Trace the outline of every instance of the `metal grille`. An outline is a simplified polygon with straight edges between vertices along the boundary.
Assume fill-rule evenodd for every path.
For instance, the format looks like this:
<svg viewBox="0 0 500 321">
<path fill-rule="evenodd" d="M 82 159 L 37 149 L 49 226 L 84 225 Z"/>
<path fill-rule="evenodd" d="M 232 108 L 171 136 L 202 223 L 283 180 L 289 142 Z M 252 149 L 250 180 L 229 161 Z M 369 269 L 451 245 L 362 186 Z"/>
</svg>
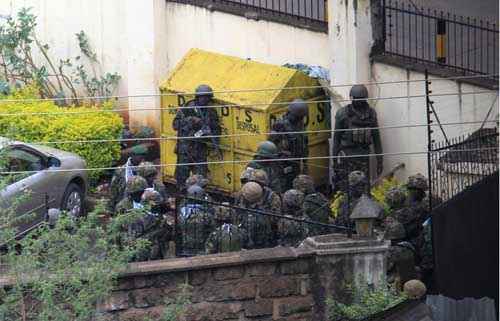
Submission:
<svg viewBox="0 0 500 321">
<path fill-rule="evenodd" d="M 465 75 L 474 74 L 481 74 L 498 75 L 498 48 L 499 44 L 498 40 L 499 30 L 496 24 L 474 18 L 459 16 L 441 11 L 421 8 L 417 8 L 409 4 L 391 0 L 383 0 L 384 54 L 408 58 L 416 62 L 422 62 L 434 64 L 459 72 Z"/>
<path fill-rule="evenodd" d="M 305 22 L 320 23 L 326 26 L 327 18 L 327 0 L 168 0 L 172 2 L 186 3 L 203 6 L 207 6 L 212 4 L 217 5 L 217 4 L 224 5 L 230 8 L 238 10 L 242 13 L 249 11 L 253 11 L 259 13 L 280 16 L 284 16 Z"/>
</svg>

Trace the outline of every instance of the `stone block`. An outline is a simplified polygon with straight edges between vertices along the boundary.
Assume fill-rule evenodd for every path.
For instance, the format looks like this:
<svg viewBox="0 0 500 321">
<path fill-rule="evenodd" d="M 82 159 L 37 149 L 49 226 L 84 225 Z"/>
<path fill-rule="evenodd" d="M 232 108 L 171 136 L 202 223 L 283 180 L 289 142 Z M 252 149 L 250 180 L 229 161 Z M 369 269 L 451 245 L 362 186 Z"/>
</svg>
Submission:
<svg viewBox="0 0 500 321">
<path fill-rule="evenodd" d="M 311 293 L 311 280 L 309 276 L 307 276 L 299 279 L 300 293 L 300 295 L 304 296 L 310 293 Z"/>
<path fill-rule="evenodd" d="M 161 288 L 146 288 L 144 289 L 139 289 L 131 291 L 130 295 L 131 302 L 135 308 L 145 308 L 163 304 L 165 300 L 165 296 Z"/>
<path fill-rule="evenodd" d="M 201 285 L 212 278 L 212 270 L 194 270 L 196 271 L 192 271 L 188 272 L 188 281 L 190 285 L 195 286 Z"/>
<path fill-rule="evenodd" d="M 281 263 L 280 269 L 282 274 L 284 275 L 297 274 L 308 274 L 310 269 L 309 266 L 309 262 L 308 260 L 300 259 L 302 260 L 297 260 L 289 262 L 285 262 Z"/>
<path fill-rule="evenodd" d="M 186 321 L 194 321 L 237 320 L 239 319 L 240 312 L 243 310 L 242 303 L 214 303 L 202 302 L 190 306 L 186 314 Z"/>
<path fill-rule="evenodd" d="M 247 317 L 261 317 L 271 315 L 273 314 L 273 301 L 270 299 L 262 299 L 264 300 L 260 300 L 250 301 L 244 302 L 243 307 L 245 311 L 244 315 Z"/>
<path fill-rule="evenodd" d="M 262 264 L 257 264 L 248 266 L 246 269 L 247 271 L 247 275 L 251 277 L 258 276 L 269 276 L 275 274 L 277 267 L 278 266 L 274 263 L 260 263 Z"/>
<path fill-rule="evenodd" d="M 119 321 L 134 321 L 155 320 L 159 320 L 162 315 L 164 310 L 164 306 L 157 306 L 159 307 L 154 307 L 146 309 L 142 309 L 132 308 L 125 311 L 119 313 Z"/>
<path fill-rule="evenodd" d="M 125 291 L 116 291 L 111 293 L 110 297 L 107 298 L 99 309 L 99 310 L 103 311 L 110 312 L 118 311 L 127 309 L 130 305 L 129 304 L 129 293 Z"/>
<path fill-rule="evenodd" d="M 229 280 L 231 281 L 208 282 L 200 286 L 194 287 L 192 299 L 194 303 L 205 301 L 210 302 L 214 302 L 236 300 L 243 300 L 254 299 L 256 295 L 256 283 L 250 280 Z"/>
<path fill-rule="evenodd" d="M 279 277 L 275 278 L 267 278 L 259 281 L 258 285 L 260 297 L 264 298 L 277 297 L 281 297 L 294 295 L 298 295 L 300 291 L 298 281 L 298 279 L 289 277 Z"/>
<path fill-rule="evenodd" d="M 304 313 L 312 311 L 312 309 L 314 302 L 312 296 L 308 296 L 304 297 L 293 297 L 275 300 L 275 304 L 278 304 L 278 312 L 279 316 L 288 316 L 290 315 Z"/>
<path fill-rule="evenodd" d="M 244 267 L 242 266 L 238 266 L 240 267 L 235 267 L 221 268 L 214 271 L 213 276 L 214 274 L 214 279 L 219 281 L 228 280 L 238 279 L 243 277 L 244 273 Z"/>
</svg>

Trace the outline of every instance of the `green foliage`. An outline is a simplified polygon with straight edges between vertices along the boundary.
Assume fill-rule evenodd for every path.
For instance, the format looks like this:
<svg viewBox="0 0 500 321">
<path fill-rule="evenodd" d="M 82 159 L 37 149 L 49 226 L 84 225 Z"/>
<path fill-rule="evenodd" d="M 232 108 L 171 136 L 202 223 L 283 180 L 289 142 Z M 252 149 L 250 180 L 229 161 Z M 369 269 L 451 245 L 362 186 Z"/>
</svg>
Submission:
<svg viewBox="0 0 500 321">
<path fill-rule="evenodd" d="M 13 283 L 12 287 L 0 293 L 0 320 L 11 321 L 88 321 L 95 320 L 100 312 L 99 307 L 115 286 L 118 275 L 126 267 L 126 263 L 139 251 L 143 250 L 148 245 L 146 240 L 128 238 L 124 232 L 125 226 L 138 218 L 136 213 L 125 214 L 115 218 L 111 218 L 105 226 L 102 222 L 103 205 L 99 204 L 94 211 L 77 221 L 71 217 L 64 215 L 60 218 L 54 228 L 43 226 L 23 239 L 9 243 L 9 251 L 1 256 L 3 262 L 8 264 L 8 275 Z"/>
<path fill-rule="evenodd" d="M 385 193 L 389 190 L 394 187 L 398 187 L 401 185 L 400 184 L 396 178 L 392 177 L 384 179 L 383 179 L 382 183 L 377 186 L 373 187 L 371 190 L 371 194 L 374 199 L 380 204 L 381 204 L 384 210 L 385 216 L 390 215 L 390 209 L 386 201 L 385 197 Z"/>
<path fill-rule="evenodd" d="M 191 294 L 192 288 L 188 284 L 184 284 L 179 287 L 179 293 L 175 299 L 166 301 L 166 307 L 160 320 L 161 321 L 181 321 L 185 316 L 188 307 L 192 304 L 191 299 Z"/>
<path fill-rule="evenodd" d="M 104 110 L 111 110 L 112 106 L 109 102 L 100 107 L 77 107 L 69 109 L 59 107 L 50 101 L 34 101 L 14 102 L 10 100 L 22 98 L 28 99 L 37 97 L 35 87 L 29 85 L 23 89 L 16 91 L 11 95 L 0 98 L 0 114 L 32 113 L 27 115 L 6 116 L 0 116 L 0 135 L 9 138 L 25 142 L 61 142 L 49 146 L 75 153 L 85 159 L 88 168 L 109 167 L 120 157 L 120 142 L 90 143 L 64 143 L 64 141 L 99 140 L 119 139 L 123 126 L 123 120 L 119 115 L 113 112 L 96 112 Z M 97 179 L 102 172 L 97 171 L 89 171 L 90 178 Z"/>
<path fill-rule="evenodd" d="M 57 65 L 49 55 L 50 46 L 39 41 L 35 32 L 37 24 L 37 17 L 31 13 L 31 8 L 22 8 L 15 17 L 9 17 L 0 24 L 0 79 L 0 90 L 4 95 L 10 92 L 10 84 L 18 87 L 35 84 L 41 96 L 47 98 L 59 98 L 58 104 L 65 105 L 69 102 L 65 99 L 68 95 L 73 104 L 79 105 L 81 101 L 77 99 L 77 85 L 82 84 L 88 96 L 109 96 L 114 92 L 118 85 L 121 77 L 115 73 L 104 73 L 100 70 L 100 64 L 97 59 L 97 55 L 91 48 L 89 39 L 83 31 L 76 34 L 79 47 L 83 55 L 88 61 L 84 63 L 81 56 L 77 56 L 74 60 L 69 58 L 59 60 Z M 87 72 L 88 66 L 93 72 Z"/>
<path fill-rule="evenodd" d="M 350 304 L 346 304 L 335 300 L 331 298 L 327 298 L 328 315 L 329 321 L 361 320 L 375 314 L 386 310 L 406 300 L 406 296 L 386 284 L 382 284 L 377 289 L 371 289 L 367 287 L 351 289 L 354 303 Z"/>
</svg>

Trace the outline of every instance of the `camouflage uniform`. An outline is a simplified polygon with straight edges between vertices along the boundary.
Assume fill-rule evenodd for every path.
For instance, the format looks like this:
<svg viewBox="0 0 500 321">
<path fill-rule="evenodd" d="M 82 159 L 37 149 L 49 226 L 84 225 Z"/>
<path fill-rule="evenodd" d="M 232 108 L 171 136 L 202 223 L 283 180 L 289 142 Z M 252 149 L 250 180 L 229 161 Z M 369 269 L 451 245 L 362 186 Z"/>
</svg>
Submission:
<svg viewBox="0 0 500 321">
<path fill-rule="evenodd" d="M 308 105 L 302 100 L 296 98 L 288 107 L 288 111 L 282 119 L 278 120 L 273 124 L 272 129 L 273 134 L 269 136 L 269 140 L 275 143 L 279 150 L 279 158 L 306 158 L 308 155 L 308 137 L 306 133 L 280 134 L 286 132 L 301 132 L 305 131 L 304 120 L 308 113 Z M 287 190 L 292 188 L 293 181 L 296 176 L 302 173 L 307 173 L 307 160 L 294 160 L 281 162 L 284 172 L 284 184 L 283 188 Z"/>
<path fill-rule="evenodd" d="M 205 248 L 207 254 L 221 253 L 226 252 L 240 251 L 246 244 L 246 232 L 240 226 L 232 224 L 232 210 L 223 204 L 215 208 L 215 216 L 219 226 L 211 233 L 206 242 Z"/>
<path fill-rule="evenodd" d="M 158 176 L 158 172 L 157 168 L 153 163 L 149 162 L 141 162 L 137 170 L 137 174 L 143 177 L 147 180 L 148 184 L 148 188 L 152 189 L 158 192 L 164 200 L 168 200 L 168 196 L 166 188 L 164 184 Z"/>
<path fill-rule="evenodd" d="M 351 223 L 350 218 L 350 214 L 365 191 L 366 185 L 366 176 L 364 172 L 360 171 L 354 171 L 349 174 L 348 179 L 348 183 L 349 189 L 347 192 L 343 202 L 340 204 L 339 213 L 335 219 L 334 223 L 341 226 L 350 227 Z"/>
<path fill-rule="evenodd" d="M 215 136 L 220 135 L 221 129 L 217 113 L 214 108 L 196 108 L 199 107 L 205 107 L 211 104 L 213 96 L 212 89 L 205 85 L 200 85 L 196 90 L 196 99 L 187 103 L 187 108 L 179 108 L 173 122 L 173 129 L 177 131 L 178 137 L 193 137 L 193 139 L 178 139 L 175 151 L 177 155 L 177 164 L 190 163 L 207 163 L 207 145 L 217 145 L 211 148 L 220 146 L 218 137 L 210 139 L 204 138 L 197 138 L 204 136 Z M 191 165 L 177 166 L 175 172 L 175 176 L 178 188 L 183 190 L 185 181 L 189 176 L 191 172 L 207 177 L 208 169 L 207 164 L 199 164 L 197 165 Z"/>
<path fill-rule="evenodd" d="M 328 224 L 330 219 L 330 205 L 328 200 L 321 192 L 317 192 L 316 193 L 313 178 L 307 175 L 299 175 L 293 182 L 293 187 L 298 190 L 302 191 L 305 195 L 303 205 L 304 214 L 309 220 L 325 224 Z M 327 234 L 331 232 L 331 230 L 325 227 L 317 226 L 310 226 L 310 235 L 316 235 Z"/>
<path fill-rule="evenodd" d="M 237 214 L 241 225 L 248 233 L 248 248 L 264 248 L 272 246 L 276 243 L 275 231 L 273 231 L 274 219 L 269 216 L 249 211 L 239 210 Z M 238 207 L 261 211 L 268 213 L 273 211 L 272 204 L 267 202 L 264 198 L 264 193 L 262 187 L 257 183 L 253 182 L 249 182 L 242 186 L 240 203 L 237 203 Z M 279 207 L 281 210 L 281 204 L 277 204 Z"/>
<path fill-rule="evenodd" d="M 415 269 L 415 250 L 411 244 L 411 243 L 403 241 L 406 237 L 404 226 L 394 218 L 388 217 L 385 222 L 386 229 L 385 238 L 391 240 L 391 246 L 389 250 L 388 261 L 388 280 L 390 283 L 394 283 L 397 289 L 401 290 L 404 283 L 417 277 L 417 273 Z"/>
<path fill-rule="evenodd" d="M 280 245 L 295 247 L 299 245 L 308 235 L 308 228 L 307 224 L 299 221 L 284 218 L 279 220 L 278 226 Z M 304 220 L 303 219 L 305 218 L 302 206 L 304 201 L 304 195 L 300 190 L 292 189 L 284 193 L 283 198 L 283 213 L 286 217 Z"/>
<path fill-rule="evenodd" d="M 350 156 L 359 155 L 358 157 L 339 158 L 336 162 L 334 182 L 334 187 L 336 191 L 341 190 L 345 192 L 348 190 L 347 183 L 348 174 L 354 171 L 363 171 L 369 179 L 369 157 L 364 156 L 370 154 L 370 146 L 374 145 L 374 151 L 377 155 L 382 153 L 382 148 L 379 129 L 364 129 L 362 128 L 378 127 L 378 123 L 376 111 L 370 107 L 366 100 L 353 100 L 352 103 L 341 109 L 335 114 L 335 131 L 333 141 L 334 146 L 333 151 L 333 156 L 344 155 Z M 356 85 L 352 87 L 350 95 L 352 99 L 366 99 L 369 93 L 363 85 Z M 377 156 L 377 173 L 379 176 L 382 172 L 383 160 L 382 156 Z M 366 191 L 368 192 L 368 179 L 367 181 Z M 348 131 L 338 131 L 338 130 L 348 129 Z"/>
<path fill-rule="evenodd" d="M 264 170 L 268 176 L 269 182 L 269 187 L 274 191 L 278 193 L 282 193 L 286 190 L 284 189 L 283 176 L 283 172 L 282 163 L 274 161 L 259 162 L 259 160 L 267 160 L 276 159 L 278 155 L 278 150 L 275 144 L 269 141 L 265 141 L 260 143 L 258 147 L 257 152 L 254 158 L 255 161 L 252 161 L 246 166 L 251 168 Z"/>
<path fill-rule="evenodd" d="M 121 200 L 126 196 L 125 189 L 126 191 L 127 177 L 137 175 L 137 169 L 132 167 L 139 165 L 147 151 L 143 146 L 138 145 L 132 148 L 132 156 L 128 159 L 126 164 L 121 167 L 116 169 L 111 181 L 110 186 L 110 199 L 108 203 L 108 209 L 114 213 L 117 203 Z"/>
<path fill-rule="evenodd" d="M 187 195 L 190 199 L 187 199 L 185 203 L 180 209 L 180 227 L 182 238 L 182 253 L 188 256 L 201 254 L 205 253 L 205 243 L 208 237 L 214 228 L 214 209 L 208 204 L 204 202 L 206 195 L 203 189 L 197 185 L 194 185 L 188 188 Z"/>
</svg>

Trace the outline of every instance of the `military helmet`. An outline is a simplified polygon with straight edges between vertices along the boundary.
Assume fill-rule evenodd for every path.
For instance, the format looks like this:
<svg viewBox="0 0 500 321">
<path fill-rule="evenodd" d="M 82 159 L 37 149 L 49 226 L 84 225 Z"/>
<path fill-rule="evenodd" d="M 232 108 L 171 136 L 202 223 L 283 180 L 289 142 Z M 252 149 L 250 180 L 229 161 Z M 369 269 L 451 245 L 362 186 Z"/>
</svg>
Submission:
<svg viewBox="0 0 500 321">
<path fill-rule="evenodd" d="M 397 240 L 404 239 L 406 236 L 406 232 L 404 227 L 402 223 L 401 223 L 397 220 L 391 217 L 390 217 L 385 220 L 386 227 L 385 234 L 385 239 L 392 240 Z"/>
<path fill-rule="evenodd" d="M 364 99 L 368 98 L 368 92 L 367 88 L 363 85 L 354 85 L 350 90 L 350 94 L 349 94 L 352 99 Z"/>
<path fill-rule="evenodd" d="M 269 141 L 263 141 L 258 145 L 257 152 L 258 155 L 268 157 L 276 157 L 278 153 L 278 150 L 276 146 L 273 142 Z"/>
<path fill-rule="evenodd" d="M 288 109 L 289 113 L 297 117 L 301 118 L 307 116 L 308 112 L 308 106 L 306 102 L 304 100 L 300 99 L 295 99 L 288 107 Z"/>
<path fill-rule="evenodd" d="M 403 206 L 406 200 L 406 194 L 403 188 L 399 187 L 393 187 L 386 191 L 384 196 L 387 203 L 391 208 L 399 208 Z"/>
<path fill-rule="evenodd" d="M 135 175 L 137 176 L 134 176 L 130 177 L 126 184 L 126 193 L 131 194 L 144 191 L 148 186 L 146 179 L 145 179 L 141 176 Z"/>
<path fill-rule="evenodd" d="M 195 185 L 197 185 L 203 188 L 205 188 L 208 184 L 208 179 L 207 179 L 202 175 L 198 174 L 194 174 L 194 175 L 189 176 L 186 180 L 185 184 L 187 187 Z"/>
<path fill-rule="evenodd" d="M 417 189 L 422 190 L 424 191 L 428 189 L 428 182 L 426 178 L 422 174 L 418 173 L 418 174 L 410 176 L 408 179 L 407 187 L 410 189 Z"/>
<path fill-rule="evenodd" d="M 263 190 L 261 186 L 258 183 L 254 182 L 249 182 L 242 186 L 241 190 L 241 194 L 244 199 L 250 203 L 255 203 L 259 201 L 262 198 L 263 194 Z"/>
<path fill-rule="evenodd" d="M 231 221 L 231 216 L 232 212 L 230 206 L 229 208 L 229 203 L 225 202 L 223 202 L 220 206 L 216 206 L 214 209 L 215 218 L 219 221 L 222 222 L 226 222 Z"/>
<path fill-rule="evenodd" d="M 205 84 L 202 84 L 197 87 L 195 91 L 196 95 L 196 97 L 205 96 L 213 97 L 213 91 L 211 87 Z"/>
<path fill-rule="evenodd" d="M 253 171 L 254 173 L 255 169 L 251 167 L 246 167 L 244 171 L 243 170 L 240 176 L 240 180 L 242 184 L 244 184 L 252 180 L 253 176 Z"/>
<path fill-rule="evenodd" d="M 156 176 L 158 173 L 156 166 L 151 162 L 141 162 L 137 170 L 137 173 L 141 176 L 145 178 L 152 176 Z"/>
<path fill-rule="evenodd" d="M 312 177 L 308 175 L 298 175 L 293 181 L 293 188 L 300 191 L 305 194 L 310 194 L 314 192 L 315 190 L 314 181 Z"/>
<path fill-rule="evenodd" d="M 195 185 L 190 186 L 187 190 L 187 196 L 191 198 L 199 199 L 203 199 L 205 196 L 205 192 L 203 188 L 195 184 Z"/>
<path fill-rule="evenodd" d="M 360 184 L 365 184 L 366 182 L 366 176 L 364 172 L 360 171 L 354 171 L 348 174 L 348 182 L 349 186 L 356 186 Z"/>
<path fill-rule="evenodd" d="M 260 169 L 257 169 L 253 171 L 250 181 L 252 181 L 258 183 L 262 186 L 268 186 L 269 184 L 269 179 L 267 174 L 264 170 Z"/>
<path fill-rule="evenodd" d="M 301 208 L 303 204 L 304 200 L 304 194 L 302 191 L 295 189 L 290 189 L 283 194 L 283 202 L 286 207 L 291 208 Z"/>
<path fill-rule="evenodd" d="M 141 201 L 144 203 L 149 204 L 154 206 L 162 204 L 164 200 L 160 193 L 158 191 L 150 189 L 146 189 L 141 197 Z"/>
</svg>

